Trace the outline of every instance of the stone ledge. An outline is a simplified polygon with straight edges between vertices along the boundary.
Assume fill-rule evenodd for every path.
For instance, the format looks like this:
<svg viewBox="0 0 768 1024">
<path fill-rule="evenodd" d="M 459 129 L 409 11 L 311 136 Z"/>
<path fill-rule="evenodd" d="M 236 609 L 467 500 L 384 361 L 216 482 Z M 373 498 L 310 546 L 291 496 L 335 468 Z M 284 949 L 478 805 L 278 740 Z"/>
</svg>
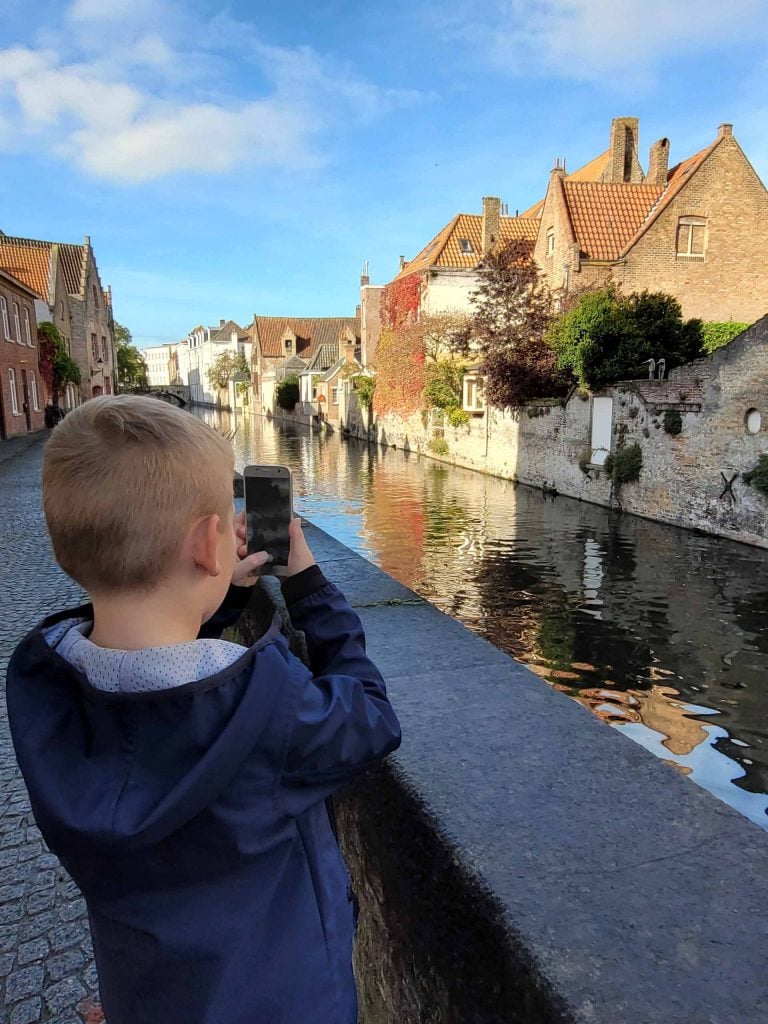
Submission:
<svg viewBox="0 0 768 1024">
<path fill-rule="evenodd" d="M 587 1024 L 702 1024 L 706 1021 L 762 1023 L 768 992 L 764 953 L 768 939 L 768 835 L 487 643 L 322 532 L 308 526 L 307 537 L 327 575 L 355 596 L 371 653 L 382 670 L 403 725 L 404 745 L 386 766 L 358 781 L 337 803 L 341 840 L 362 907 L 356 957 L 363 1024 L 446 1022 L 453 1024 L 583 1022 Z"/>
</svg>

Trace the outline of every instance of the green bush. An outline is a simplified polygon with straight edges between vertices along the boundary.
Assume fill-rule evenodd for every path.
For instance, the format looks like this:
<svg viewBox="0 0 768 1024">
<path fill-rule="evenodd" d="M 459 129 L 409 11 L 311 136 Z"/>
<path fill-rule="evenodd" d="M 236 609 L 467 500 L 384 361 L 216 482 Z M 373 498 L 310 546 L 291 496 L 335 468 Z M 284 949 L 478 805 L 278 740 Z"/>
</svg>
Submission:
<svg viewBox="0 0 768 1024">
<path fill-rule="evenodd" d="M 592 461 L 592 450 L 591 445 L 587 445 L 583 450 L 579 458 L 578 463 L 579 468 L 583 473 L 588 475 L 590 466 Z"/>
<path fill-rule="evenodd" d="M 620 448 L 615 454 L 609 453 L 604 466 L 606 473 L 612 477 L 615 487 L 638 480 L 642 469 L 642 453 L 639 443 Z"/>
<path fill-rule="evenodd" d="M 467 425 L 470 420 L 470 415 L 459 406 L 453 406 L 445 410 L 449 424 L 453 427 L 459 427 Z"/>
<path fill-rule="evenodd" d="M 703 322 L 702 329 L 705 352 L 711 353 L 727 344 L 749 327 L 748 323 L 730 321 L 726 322 Z"/>
<path fill-rule="evenodd" d="M 294 374 L 287 376 L 278 383 L 276 390 L 276 400 L 279 407 L 287 411 L 292 410 L 298 402 L 300 397 L 298 376 Z"/>
<path fill-rule="evenodd" d="M 362 408 L 369 408 L 372 404 L 376 383 L 375 378 L 368 376 L 361 376 L 356 379 L 355 388 L 359 403 Z"/>
<path fill-rule="evenodd" d="M 462 365 L 452 360 L 442 360 L 438 362 L 428 363 L 425 369 L 425 383 L 424 394 L 428 405 L 435 408 L 444 409 L 461 406 L 464 369 Z"/>
<path fill-rule="evenodd" d="M 755 488 L 768 497 L 768 455 L 760 455 L 757 463 L 753 469 L 747 473 L 743 474 L 744 481 L 749 485 Z"/>
<path fill-rule="evenodd" d="M 547 341 L 555 349 L 559 367 L 574 374 L 580 387 L 594 391 L 608 383 L 641 376 L 648 371 L 644 364 L 649 360 L 665 357 L 668 369 L 698 358 L 703 353 L 702 326 L 699 320 L 683 321 L 680 303 L 670 294 L 644 292 L 623 296 L 613 285 L 606 288 L 585 293 L 577 304 L 554 322 L 547 333 Z"/>
<path fill-rule="evenodd" d="M 430 451 L 437 455 L 446 456 L 450 450 L 447 442 L 444 438 L 434 438 L 429 441 L 427 446 Z"/>
<path fill-rule="evenodd" d="M 679 411 L 673 410 L 667 410 L 664 415 L 663 423 L 665 432 L 672 436 L 676 436 L 680 434 L 682 430 L 682 417 Z"/>
</svg>

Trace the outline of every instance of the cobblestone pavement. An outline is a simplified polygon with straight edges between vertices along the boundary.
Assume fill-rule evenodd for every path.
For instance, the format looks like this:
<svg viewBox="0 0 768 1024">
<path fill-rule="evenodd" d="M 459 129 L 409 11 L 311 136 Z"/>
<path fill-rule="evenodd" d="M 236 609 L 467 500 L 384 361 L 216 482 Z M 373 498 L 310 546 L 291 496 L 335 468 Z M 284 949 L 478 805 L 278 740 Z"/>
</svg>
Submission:
<svg viewBox="0 0 768 1024">
<path fill-rule="evenodd" d="M 52 610 L 78 603 L 83 598 L 79 588 L 62 574 L 51 557 L 44 525 L 39 482 L 43 438 L 0 444 L 0 668 L 0 898 L 0 1020 L 5 1024 L 98 1024 L 103 1018 L 97 1000 L 97 982 L 84 903 L 77 889 L 55 857 L 46 849 L 32 818 L 26 790 L 15 762 L 8 726 L 5 702 L 5 670 L 14 647 L 31 626 Z"/>
</svg>

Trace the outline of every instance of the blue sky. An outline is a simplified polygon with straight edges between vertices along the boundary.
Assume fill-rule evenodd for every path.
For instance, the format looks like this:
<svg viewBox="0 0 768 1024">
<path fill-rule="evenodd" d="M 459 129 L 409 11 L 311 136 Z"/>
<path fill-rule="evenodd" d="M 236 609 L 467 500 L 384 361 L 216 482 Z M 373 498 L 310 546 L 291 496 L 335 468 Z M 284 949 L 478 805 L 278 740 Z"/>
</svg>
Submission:
<svg viewBox="0 0 768 1024">
<path fill-rule="evenodd" d="M 132 330 L 139 345 L 178 339 L 196 324 L 231 318 L 246 324 L 253 314 L 352 315 L 362 263 L 369 259 L 372 281 L 384 283 L 395 275 L 399 254 L 410 258 L 457 212 L 479 212 L 482 195 L 500 195 L 513 211 L 540 199 L 556 156 L 572 170 L 606 148 L 611 116 L 636 115 L 641 119 L 641 157 L 658 137 L 670 136 L 674 163 L 712 141 L 719 123 L 727 120 L 762 178 L 768 181 L 768 3 L 764 0 L 392 0 L 387 5 L 333 0 L 231 3 L 160 0 L 37 0 L 33 18 L 28 0 L 4 0 L 0 32 L 0 228 L 8 233 L 70 242 L 90 233 L 104 284 L 112 284 L 116 316 Z"/>
</svg>

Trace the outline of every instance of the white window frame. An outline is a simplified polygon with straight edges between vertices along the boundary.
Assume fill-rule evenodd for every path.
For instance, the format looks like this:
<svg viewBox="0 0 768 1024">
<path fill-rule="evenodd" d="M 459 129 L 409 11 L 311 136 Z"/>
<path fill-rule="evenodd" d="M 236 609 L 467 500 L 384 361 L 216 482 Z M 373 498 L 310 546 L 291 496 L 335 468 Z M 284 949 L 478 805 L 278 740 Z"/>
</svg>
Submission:
<svg viewBox="0 0 768 1024">
<path fill-rule="evenodd" d="M 339 405 L 339 386 L 331 388 L 331 403 L 334 407 Z"/>
<path fill-rule="evenodd" d="M 0 296 L 0 312 L 2 316 L 3 331 L 5 340 L 12 341 L 10 333 L 10 325 L 7 300 L 5 296 Z"/>
<path fill-rule="evenodd" d="M 553 256 L 555 247 L 554 233 L 554 229 L 552 228 L 547 231 L 546 240 L 546 255 L 549 257 Z"/>
<path fill-rule="evenodd" d="M 685 216 L 678 219 L 675 243 L 676 243 L 676 256 L 679 258 L 693 260 L 704 260 L 706 252 L 708 239 L 707 230 L 707 219 L 703 217 Z M 694 226 L 703 228 L 704 234 L 702 249 L 702 253 L 695 253 L 691 251 Z M 678 246 L 681 228 L 687 228 L 687 251 L 679 250 Z"/>
<path fill-rule="evenodd" d="M 33 345 L 31 330 L 31 323 L 29 314 L 29 310 L 26 306 L 24 309 L 24 327 L 27 346 L 32 347 Z"/>
<path fill-rule="evenodd" d="M 29 375 L 29 381 L 30 393 L 34 410 L 39 412 L 39 403 L 38 398 L 37 383 L 34 372 L 30 370 Z"/>
<path fill-rule="evenodd" d="M 13 304 L 13 314 L 15 335 L 16 335 L 15 339 L 18 344 L 22 344 L 21 332 L 20 309 L 18 302 L 14 301 Z"/>
<path fill-rule="evenodd" d="M 9 389 L 11 402 L 11 407 L 13 415 L 20 415 L 17 390 L 16 385 L 16 377 L 14 368 L 9 368 L 8 371 Z"/>
<path fill-rule="evenodd" d="M 472 372 L 464 375 L 462 383 L 462 407 L 465 412 L 474 413 L 480 413 L 485 412 L 487 403 L 485 397 L 485 380 L 484 375 Z"/>
</svg>

